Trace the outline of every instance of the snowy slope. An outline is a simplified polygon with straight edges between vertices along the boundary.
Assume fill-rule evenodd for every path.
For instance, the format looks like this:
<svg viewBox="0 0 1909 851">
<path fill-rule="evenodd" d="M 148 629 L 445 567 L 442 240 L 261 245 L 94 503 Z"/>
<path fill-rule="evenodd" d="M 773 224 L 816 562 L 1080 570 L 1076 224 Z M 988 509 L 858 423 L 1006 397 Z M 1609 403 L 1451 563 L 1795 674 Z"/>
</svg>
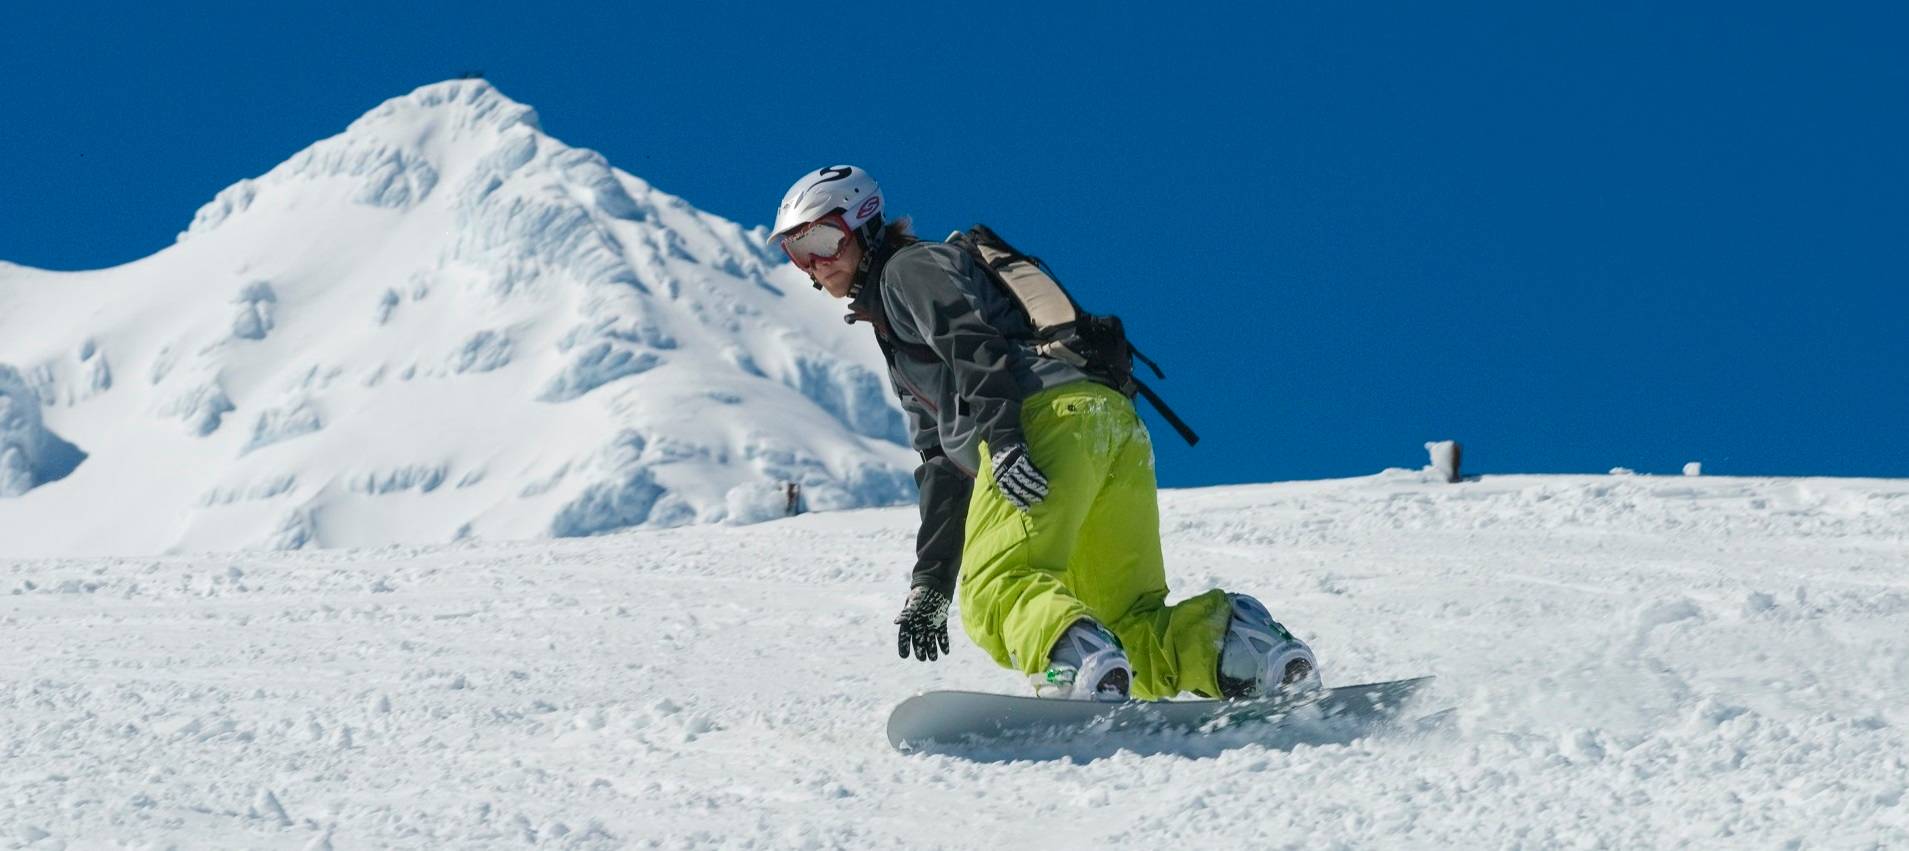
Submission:
<svg viewBox="0 0 1909 851">
<path fill-rule="evenodd" d="M 1438 674 L 1425 708 L 1456 707 L 1456 722 L 1438 733 L 1217 750 L 1209 740 L 1167 737 L 921 757 L 893 753 L 880 730 L 889 707 L 922 688 L 1018 688 L 957 633 L 953 656 L 935 665 L 895 660 L 890 622 L 902 594 L 915 520 L 907 509 L 832 512 L 746 527 L 697 526 L 572 540 L 227 556 L 0 561 L 0 753 L 0 847 L 63 847 L 1043 848 L 1906 847 L 1909 832 L 1909 481 L 1509 475 L 1449 486 L 1399 472 L 1359 479 L 1165 493 L 1164 536 L 1177 597 L 1216 585 L 1256 592 L 1321 653 L 1329 683 Z"/>
<path fill-rule="evenodd" d="M 585 535 L 622 527 L 757 521 L 784 513 L 783 483 L 799 482 L 812 509 L 892 504 L 913 498 L 912 461 L 873 346 L 795 271 L 764 251 L 763 235 L 705 213 L 541 132 L 535 113 L 480 80 L 437 83 L 388 102 L 259 178 L 240 181 L 198 211 L 176 245 L 134 263 L 99 271 L 60 274 L 0 263 L 0 406 L 38 396 L 42 421 L 0 430 L 0 541 L 6 554 L 144 553 Z M 58 454 L 59 439 L 85 457 Z"/>
</svg>

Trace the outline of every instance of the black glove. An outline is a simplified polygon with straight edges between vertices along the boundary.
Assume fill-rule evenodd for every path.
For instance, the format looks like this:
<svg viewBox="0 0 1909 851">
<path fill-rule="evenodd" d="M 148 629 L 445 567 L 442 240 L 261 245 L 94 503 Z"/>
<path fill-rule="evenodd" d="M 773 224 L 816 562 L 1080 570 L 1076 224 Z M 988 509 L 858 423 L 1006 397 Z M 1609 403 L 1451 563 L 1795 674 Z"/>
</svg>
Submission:
<svg viewBox="0 0 1909 851">
<path fill-rule="evenodd" d="M 893 622 L 899 625 L 898 646 L 900 658 L 908 658 L 911 649 L 918 660 L 934 660 L 949 652 L 949 636 L 947 626 L 947 616 L 950 600 L 942 594 L 923 585 L 911 589 L 903 610 Z"/>
<path fill-rule="evenodd" d="M 1035 465 L 1024 444 L 1008 444 L 992 454 L 991 475 L 997 486 L 1008 501 L 1022 511 L 1026 511 L 1032 506 L 1041 502 L 1048 493 L 1048 483 L 1046 478 Z"/>
</svg>

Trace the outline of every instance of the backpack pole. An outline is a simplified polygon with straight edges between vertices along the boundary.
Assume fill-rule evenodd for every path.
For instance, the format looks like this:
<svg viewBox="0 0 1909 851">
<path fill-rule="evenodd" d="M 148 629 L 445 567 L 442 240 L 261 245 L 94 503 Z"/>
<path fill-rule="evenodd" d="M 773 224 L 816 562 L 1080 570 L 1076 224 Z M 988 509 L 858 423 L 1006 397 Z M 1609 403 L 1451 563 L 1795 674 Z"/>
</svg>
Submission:
<svg viewBox="0 0 1909 851">
<path fill-rule="evenodd" d="M 1139 393 L 1146 398 L 1191 447 L 1197 445 L 1199 437 L 1152 389 L 1138 378 L 1134 378 L 1133 382 Z"/>
</svg>

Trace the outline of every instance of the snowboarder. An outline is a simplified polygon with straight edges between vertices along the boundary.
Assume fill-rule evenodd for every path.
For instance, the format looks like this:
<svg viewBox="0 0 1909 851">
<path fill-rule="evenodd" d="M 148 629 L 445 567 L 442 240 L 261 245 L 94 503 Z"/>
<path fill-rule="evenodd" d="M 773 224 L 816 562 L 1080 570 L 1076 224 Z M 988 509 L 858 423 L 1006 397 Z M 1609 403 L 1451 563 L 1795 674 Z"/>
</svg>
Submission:
<svg viewBox="0 0 1909 851">
<path fill-rule="evenodd" d="M 1149 434 L 1126 395 L 1074 366 L 1036 351 L 1028 318 L 965 250 L 917 239 L 904 219 L 886 223 L 878 184 L 862 169 L 840 164 L 811 172 L 796 182 L 779 205 L 770 239 L 829 296 L 848 300 L 850 319 L 873 327 L 922 460 L 917 470 L 921 521 L 910 591 L 897 622 L 899 653 L 930 661 L 949 651 L 947 612 L 958 586 L 966 634 L 998 663 L 1029 676 L 1038 694 L 1079 699 L 1167 698 L 1186 691 L 1210 698 L 1251 696 L 1318 682 L 1317 662 L 1310 648 L 1282 627 L 1254 597 L 1215 590 L 1169 606 L 1160 539 L 1153 452 Z"/>
</svg>

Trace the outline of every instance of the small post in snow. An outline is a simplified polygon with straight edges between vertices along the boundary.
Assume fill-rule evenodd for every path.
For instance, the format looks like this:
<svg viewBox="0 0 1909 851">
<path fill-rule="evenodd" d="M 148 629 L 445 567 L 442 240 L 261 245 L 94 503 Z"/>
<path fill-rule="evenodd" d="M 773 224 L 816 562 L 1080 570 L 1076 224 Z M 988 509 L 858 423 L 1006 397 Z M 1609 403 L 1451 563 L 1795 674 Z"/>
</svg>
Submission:
<svg viewBox="0 0 1909 851">
<path fill-rule="evenodd" d="M 1460 465 L 1462 448 L 1459 443 L 1453 440 L 1427 442 L 1425 446 L 1430 456 L 1430 470 L 1436 473 L 1447 483 L 1459 483 L 1462 479 Z"/>
</svg>

